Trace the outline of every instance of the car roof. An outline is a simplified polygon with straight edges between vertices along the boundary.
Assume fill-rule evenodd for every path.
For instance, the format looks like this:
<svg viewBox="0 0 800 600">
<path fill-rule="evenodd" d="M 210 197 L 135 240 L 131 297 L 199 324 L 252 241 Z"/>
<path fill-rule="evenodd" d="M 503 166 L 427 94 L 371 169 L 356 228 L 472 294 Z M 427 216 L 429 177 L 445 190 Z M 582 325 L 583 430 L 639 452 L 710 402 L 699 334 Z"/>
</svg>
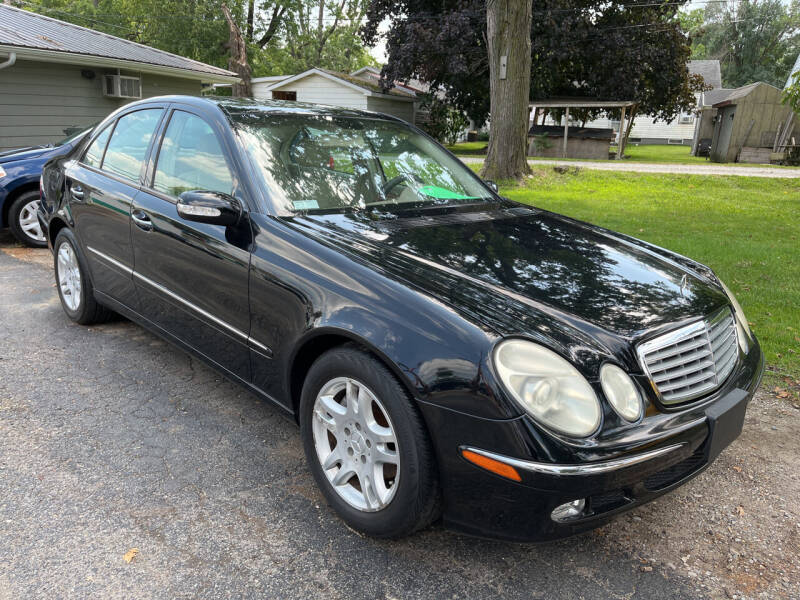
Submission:
<svg viewBox="0 0 800 600">
<path fill-rule="evenodd" d="M 218 107 L 230 120 L 234 121 L 247 115 L 251 116 L 254 111 L 267 114 L 306 115 L 341 117 L 377 118 L 394 121 L 402 120 L 387 114 L 348 108 L 291 101 L 254 99 L 207 96 L 201 97 L 193 96 L 173 95 L 152 97 L 128 105 L 143 105 L 155 102 L 163 103 L 168 102 L 178 103 L 199 108 Z"/>
</svg>

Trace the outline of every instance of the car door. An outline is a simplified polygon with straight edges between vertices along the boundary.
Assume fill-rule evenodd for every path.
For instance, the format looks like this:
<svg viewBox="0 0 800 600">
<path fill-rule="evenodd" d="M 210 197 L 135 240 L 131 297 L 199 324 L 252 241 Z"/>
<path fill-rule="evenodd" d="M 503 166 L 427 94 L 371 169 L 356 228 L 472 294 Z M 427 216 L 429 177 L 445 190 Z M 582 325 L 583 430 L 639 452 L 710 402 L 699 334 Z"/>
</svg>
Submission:
<svg viewBox="0 0 800 600">
<path fill-rule="evenodd" d="M 153 165 L 148 184 L 136 197 L 132 210 L 132 236 L 134 251 L 134 281 L 138 293 L 141 313 L 154 323 L 244 380 L 250 381 L 248 340 L 250 324 L 248 292 L 248 274 L 252 236 L 249 219 L 245 213 L 237 226 L 224 226 L 188 221 L 178 214 L 176 205 L 181 192 L 199 190 L 227 193 L 238 198 L 245 205 L 228 147 L 219 125 L 211 126 L 213 121 L 187 109 L 176 109 L 171 112 L 158 148 L 154 148 Z"/>
<path fill-rule="evenodd" d="M 65 170 L 65 180 L 71 213 L 77 237 L 88 262 L 95 289 L 132 308 L 136 308 L 137 296 L 132 280 L 132 273 L 134 258 L 130 234 L 130 208 L 139 189 L 149 146 L 164 112 L 164 106 L 154 106 L 127 112 L 98 132 L 79 159 L 68 164 Z"/>
</svg>

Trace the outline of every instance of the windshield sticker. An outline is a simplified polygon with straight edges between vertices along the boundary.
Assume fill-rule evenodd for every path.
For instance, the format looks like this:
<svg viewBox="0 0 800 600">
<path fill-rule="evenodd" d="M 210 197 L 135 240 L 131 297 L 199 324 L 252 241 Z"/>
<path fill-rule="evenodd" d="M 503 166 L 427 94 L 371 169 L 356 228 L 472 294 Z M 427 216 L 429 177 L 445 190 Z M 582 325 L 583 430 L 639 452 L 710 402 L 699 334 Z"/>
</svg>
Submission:
<svg viewBox="0 0 800 600">
<path fill-rule="evenodd" d="M 423 194 L 430 197 L 440 199 L 479 199 L 479 197 L 463 195 L 439 186 L 431 185 L 426 185 L 421 187 L 418 191 Z"/>
<path fill-rule="evenodd" d="M 318 209 L 319 207 L 318 201 L 314 200 L 301 200 L 299 201 L 294 201 L 292 202 L 294 210 L 307 210 Z"/>
</svg>

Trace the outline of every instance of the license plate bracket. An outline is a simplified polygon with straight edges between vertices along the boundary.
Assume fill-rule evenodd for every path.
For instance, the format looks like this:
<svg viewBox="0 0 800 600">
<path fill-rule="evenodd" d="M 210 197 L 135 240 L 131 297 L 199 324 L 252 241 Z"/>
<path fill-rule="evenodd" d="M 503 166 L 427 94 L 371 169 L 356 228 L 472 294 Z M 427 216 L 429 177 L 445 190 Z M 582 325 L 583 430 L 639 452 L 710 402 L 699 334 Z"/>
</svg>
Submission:
<svg viewBox="0 0 800 600">
<path fill-rule="evenodd" d="M 706 447 L 706 451 L 709 461 L 714 459 L 741 434 L 743 427 L 749 395 L 745 390 L 736 389 L 707 408 L 706 413 L 709 430 L 709 437 Z"/>
</svg>

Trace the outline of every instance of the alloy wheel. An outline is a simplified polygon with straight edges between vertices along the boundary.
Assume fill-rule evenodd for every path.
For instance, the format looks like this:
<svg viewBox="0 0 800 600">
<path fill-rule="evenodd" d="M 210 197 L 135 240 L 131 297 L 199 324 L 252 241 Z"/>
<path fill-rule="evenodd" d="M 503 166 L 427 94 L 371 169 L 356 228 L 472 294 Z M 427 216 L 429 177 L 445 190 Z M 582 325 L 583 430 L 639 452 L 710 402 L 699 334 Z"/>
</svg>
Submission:
<svg viewBox="0 0 800 600">
<path fill-rule="evenodd" d="M 75 251 L 67 241 L 59 245 L 57 262 L 58 280 L 62 298 L 65 304 L 70 311 L 75 311 L 80 307 L 82 283 L 80 270 Z"/>
<path fill-rule="evenodd" d="M 365 512 L 376 512 L 386 507 L 394 497 L 400 474 L 400 457 L 395 430 L 384 406 L 373 392 L 357 380 L 346 377 L 338 377 L 327 382 L 321 389 L 316 398 L 313 411 L 312 427 L 313 439 L 317 457 L 328 480 L 339 496 L 352 507 Z"/>
<path fill-rule="evenodd" d="M 32 200 L 23 206 L 19 214 L 18 220 L 20 228 L 28 237 L 37 242 L 44 242 L 45 238 L 41 226 L 37 217 L 38 200 Z"/>
</svg>

